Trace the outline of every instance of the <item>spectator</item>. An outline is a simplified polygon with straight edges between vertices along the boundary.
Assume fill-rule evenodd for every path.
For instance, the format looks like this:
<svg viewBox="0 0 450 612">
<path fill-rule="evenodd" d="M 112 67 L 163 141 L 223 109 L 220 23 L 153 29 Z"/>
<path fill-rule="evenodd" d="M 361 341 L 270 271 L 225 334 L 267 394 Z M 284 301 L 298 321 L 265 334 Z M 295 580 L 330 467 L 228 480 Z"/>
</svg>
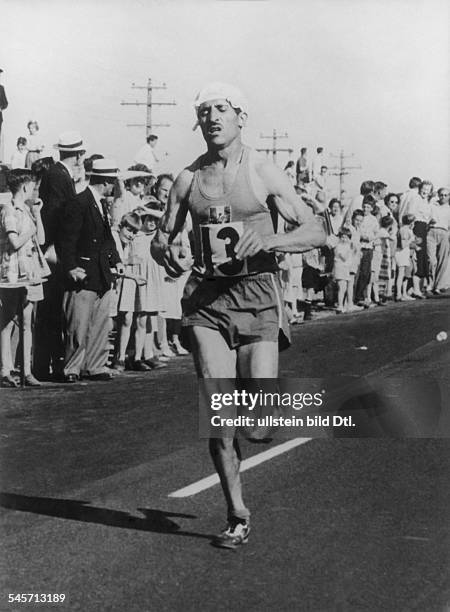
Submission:
<svg viewBox="0 0 450 612">
<path fill-rule="evenodd" d="M 408 284 L 408 279 L 410 275 L 412 261 L 410 251 L 415 239 L 413 229 L 415 220 L 413 214 L 407 214 L 402 217 L 402 225 L 398 237 L 398 242 L 395 256 L 397 267 L 396 292 L 396 301 L 405 301 L 414 300 L 414 297 L 409 296 L 407 292 Z"/>
<path fill-rule="evenodd" d="M 147 142 L 142 146 L 136 154 L 134 158 L 134 164 L 144 164 L 149 170 L 153 175 L 157 176 L 158 172 L 158 166 L 159 160 L 155 153 L 155 149 L 158 142 L 158 136 L 154 134 L 150 134 L 147 138 Z"/>
<path fill-rule="evenodd" d="M 310 163 L 307 154 L 307 148 L 301 148 L 300 152 L 300 156 L 297 161 L 296 166 L 296 176 L 297 184 L 308 183 L 310 182 L 310 174 L 311 172 L 310 167 Z"/>
<path fill-rule="evenodd" d="M 375 200 L 371 194 L 364 197 L 362 209 L 364 216 L 360 227 L 361 241 L 361 258 L 355 292 L 355 299 L 358 305 L 362 305 L 368 308 L 371 300 L 370 288 L 370 284 L 372 273 L 372 265 L 374 242 L 378 236 L 379 226 L 376 217 L 372 214 Z"/>
<path fill-rule="evenodd" d="M 1 141 L 2 132 L 3 116 L 3 112 L 8 106 L 8 102 L 4 86 L 0 83 L 0 143 Z M 0 80 L 2 77 L 3 71 L 4 70 L 0 68 Z"/>
<path fill-rule="evenodd" d="M 431 220 L 431 206 L 429 202 L 429 197 L 432 193 L 433 187 L 432 183 L 428 181 L 423 181 L 419 188 L 419 194 L 408 207 L 409 213 L 415 215 L 414 233 L 418 239 L 419 247 L 415 252 L 416 262 L 413 277 L 413 296 L 422 300 L 425 296 L 423 292 L 427 290 L 427 286 L 429 274 L 427 243 L 428 225 Z"/>
<path fill-rule="evenodd" d="M 360 194 L 353 199 L 350 204 L 345 213 L 345 223 L 350 224 L 354 210 L 362 210 L 363 206 L 363 201 L 365 197 L 369 195 L 373 195 L 374 189 L 374 182 L 369 180 L 368 180 L 361 183 L 360 190 Z"/>
<path fill-rule="evenodd" d="M 352 256 L 350 268 L 350 281 L 347 288 L 348 297 L 347 302 L 347 311 L 357 311 L 361 309 L 361 307 L 354 304 L 354 294 L 356 289 L 355 285 L 358 274 L 361 258 L 361 235 L 360 230 L 364 215 L 362 211 L 357 209 L 353 213 L 350 227 L 346 226 L 351 230 L 351 242 Z"/>
<path fill-rule="evenodd" d="M 156 198 L 159 203 L 159 210 L 165 210 L 168 202 L 168 197 L 174 181 L 173 175 L 167 173 L 165 174 L 160 174 L 157 179 L 153 191 Z"/>
<path fill-rule="evenodd" d="M 117 228 L 123 216 L 128 213 L 133 211 L 142 206 L 144 194 L 146 186 L 146 180 L 153 176 L 148 172 L 138 168 L 134 165 L 121 175 L 119 182 L 120 187 L 112 206 L 111 215 L 112 228 Z"/>
<path fill-rule="evenodd" d="M 38 282 L 51 273 L 39 247 L 45 239 L 40 213 L 42 202 L 38 197 L 38 179 L 27 169 L 13 169 L 8 176 L 8 186 L 12 195 L 12 203 L 1 208 L 0 217 L 0 281 L 12 283 L 23 280 L 33 280 L 34 284 L 27 288 L 23 311 L 24 355 L 23 365 L 26 386 L 39 386 L 40 382 L 34 377 L 31 371 L 32 339 L 32 322 L 33 304 L 43 299 L 42 283 Z M 12 375 L 13 365 L 11 346 L 11 337 L 14 318 L 18 312 L 19 300 L 23 300 L 23 289 L 2 289 L 0 293 L 1 332 L 0 336 L 1 352 L 1 386 L 12 387 L 18 386 Z"/>
<path fill-rule="evenodd" d="M 14 169 L 19 168 L 26 169 L 26 159 L 28 151 L 27 150 L 27 139 L 24 137 L 18 137 L 16 145 L 16 150 L 13 154 L 11 160 L 11 168 Z"/>
<path fill-rule="evenodd" d="M 322 167 L 326 167 L 325 158 L 323 151 L 323 147 L 317 147 L 316 152 L 313 158 L 311 166 L 311 172 L 312 176 L 311 177 L 313 180 L 317 178 L 322 171 Z"/>
<path fill-rule="evenodd" d="M 427 239 L 427 251 L 430 267 L 430 272 L 432 280 L 432 292 L 438 295 L 444 287 L 444 279 L 449 257 L 449 240 L 450 218 L 450 208 L 449 203 L 450 193 L 448 188 L 440 188 L 438 191 L 438 205 L 431 206 L 431 217 L 430 226 Z"/>
<path fill-rule="evenodd" d="M 78 131 L 68 131 L 61 134 L 55 147 L 59 150 L 60 160 L 53 164 L 43 176 L 40 191 L 40 196 L 43 201 L 42 216 L 46 241 L 43 249 L 53 275 L 44 286 L 44 300 L 39 303 L 36 314 L 36 349 L 34 353 L 35 373 L 40 380 L 63 380 L 64 354 L 62 308 L 64 290 L 61 266 L 57 259 L 59 228 L 60 219 L 65 206 L 76 195 L 74 177 L 83 161 L 85 150 L 82 137 Z"/>
<path fill-rule="evenodd" d="M 290 180 L 293 185 L 295 185 L 296 181 L 295 169 L 295 165 L 294 161 L 290 160 L 291 161 L 288 161 L 284 169 L 285 174 L 286 173 Z"/>
<path fill-rule="evenodd" d="M 314 185 L 318 192 L 323 192 L 326 197 L 327 189 L 327 175 L 328 167 L 323 164 L 320 168 L 320 172 L 316 173 L 314 180 Z"/>
<path fill-rule="evenodd" d="M 352 236 L 351 231 L 347 228 L 342 228 L 338 234 L 339 241 L 334 248 L 334 261 L 333 276 L 338 285 L 338 300 L 337 313 L 340 314 L 344 312 L 345 302 L 347 299 L 347 306 L 351 305 L 349 301 L 349 288 L 351 280 L 352 253 L 351 240 Z"/>
<path fill-rule="evenodd" d="M 41 138 L 39 134 L 39 126 L 36 120 L 30 120 L 27 125 L 27 128 L 29 132 L 27 139 L 27 144 L 28 152 L 26 158 L 26 168 L 31 169 L 33 163 L 39 158 L 41 154 L 44 149 L 44 145 Z"/>
<path fill-rule="evenodd" d="M 409 189 L 401 196 L 399 205 L 398 216 L 399 224 L 405 214 L 414 214 L 414 210 L 410 209 L 411 207 L 414 208 L 416 200 L 417 202 L 419 188 L 422 182 L 422 180 L 418 177 L 412 177 L 409 182 Z"/>
<path fill-rule="evenodd" d="M 110 310 L 111 288 L 114 273 L 123 274 L 123 265 L 117 252 L 102 200 L 106 196 L 112 193 L 119 172 L 115 161 L 110 159 L 98 159 L 93 162 L 89 185 L 82 193 L 78 194 L 65 206 L 60 228 L 61 260 L 65 289 L 63 305 L 65 320 L 65 355 L 64 370 L 65 382 L 72 383 L 78 380 L 82 372 L 91 380 L 109 380 L 113 376 L 105 369 L 108 356 L 108 336 L 110 329 Z"/>
</svg>

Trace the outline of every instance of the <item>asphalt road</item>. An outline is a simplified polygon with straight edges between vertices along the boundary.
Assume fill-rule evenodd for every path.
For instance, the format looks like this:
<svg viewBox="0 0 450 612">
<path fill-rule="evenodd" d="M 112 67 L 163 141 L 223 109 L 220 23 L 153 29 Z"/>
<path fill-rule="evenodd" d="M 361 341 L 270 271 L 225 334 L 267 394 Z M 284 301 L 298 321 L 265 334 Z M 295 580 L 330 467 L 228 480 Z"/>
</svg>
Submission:
<svg viewBox="0 0 450 612">
<path fill-rule="evenodd" d="M 252 511 L 252 532 L 248 546 L 234 552 L 211 548 L 209 538 L 223 526 L 225 514 L 221 491 L 217 484 L 191 497 L 173 498 L 169 494 L 213 473 L 204 440 L 198 440 L 196 387 L 190 358 L 176 358 L 166 370 L 145 374 L 126 374 L 109 383 L 79 383 L 73 386 L 51 385 L 38 389 L 0 391 L 1 535 L 2 540 L 0 610 L 52 609 L 92 611 L 234 610 L 365 611 L 443 611 L 448 610 L 449 443 L 440 427 L 434 439 L 313 439 L 244 473 L 245 498 Z M 443 409 L 448 410 L 449 341 L 436 342 L 436 333 L 448 329 L 448 301 L 445 297 L 315 321 L 294 329 L 294 345 L 280 357 L 283 377 L 353 379 L 375 372 L 376 380 L 391 376 L 413 383 L 419 378 L 438 381 Z M 8 593 L 66 593 L 64 604 L 7 604 Z M 267 450 L 244 442 L 244 458 Z"/>
</svg>

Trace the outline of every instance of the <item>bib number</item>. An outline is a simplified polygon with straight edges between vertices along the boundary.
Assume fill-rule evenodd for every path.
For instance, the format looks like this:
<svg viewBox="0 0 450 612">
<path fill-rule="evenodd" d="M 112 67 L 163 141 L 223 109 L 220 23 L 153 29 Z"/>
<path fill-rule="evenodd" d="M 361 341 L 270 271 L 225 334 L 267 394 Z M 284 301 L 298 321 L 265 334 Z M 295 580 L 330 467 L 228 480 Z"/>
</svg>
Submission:
<svg viewBox="0 0 450 612">
<path fill-rule="evenodd" d="M 247 264 L 246 260 L 237 260 L 235 252 L 235 248 L 244 231 L 244 227 L 242 222 L 234 222 L 223 224 L 207 224 L 201 226 L 201 232 L 203 259 L 207 272 L 210 276 L 229 277 L 243 275 L 247 274 Z"/>
</svg>

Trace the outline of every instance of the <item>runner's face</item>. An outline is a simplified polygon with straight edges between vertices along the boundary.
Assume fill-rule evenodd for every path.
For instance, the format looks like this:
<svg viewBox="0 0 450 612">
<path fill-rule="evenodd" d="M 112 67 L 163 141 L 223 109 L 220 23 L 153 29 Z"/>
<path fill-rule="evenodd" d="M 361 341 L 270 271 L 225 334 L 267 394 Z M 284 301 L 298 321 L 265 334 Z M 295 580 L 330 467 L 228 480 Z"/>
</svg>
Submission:
<svg viewBox="0 0 450 612">
<path fill-rule="evenodd" d="M 228 145 L 240 136 L 240 131 L 243 124 L 242 113 L 238 114 L 234 108 L 224 99 L 218 99 L 216 100 L 208 101 L 201 104 L 198 110 L 198 119 L 204 138 L 207 143 L 219 148 L 222 148 Z"/>
</svg>

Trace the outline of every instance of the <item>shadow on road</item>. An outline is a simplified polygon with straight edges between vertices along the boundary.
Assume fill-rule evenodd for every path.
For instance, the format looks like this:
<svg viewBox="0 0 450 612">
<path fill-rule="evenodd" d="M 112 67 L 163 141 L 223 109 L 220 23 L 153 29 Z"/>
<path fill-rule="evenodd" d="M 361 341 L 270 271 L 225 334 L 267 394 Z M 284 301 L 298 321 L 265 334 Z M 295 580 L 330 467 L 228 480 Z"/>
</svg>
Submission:
<svg viewBox="0 0 450 612">
<path fill-rule="evenodd" d="M 100 508 L 88 505 L 89 502 L 84 501 L 37 497 L 8 493 L 0 493 L 0 507 L 13 510 L 60 518 L 97 524 L 113 527 L 198 538 L 211 539 L 211 535 L 181 530 L 179 525 L 168 517 L 196 519 L 195 515 L 176 513 L 160 510 L 141 508 L 136 509 L 146 518 L 136 517 L 126 512 L 104 508 Z"/>
</svg>

